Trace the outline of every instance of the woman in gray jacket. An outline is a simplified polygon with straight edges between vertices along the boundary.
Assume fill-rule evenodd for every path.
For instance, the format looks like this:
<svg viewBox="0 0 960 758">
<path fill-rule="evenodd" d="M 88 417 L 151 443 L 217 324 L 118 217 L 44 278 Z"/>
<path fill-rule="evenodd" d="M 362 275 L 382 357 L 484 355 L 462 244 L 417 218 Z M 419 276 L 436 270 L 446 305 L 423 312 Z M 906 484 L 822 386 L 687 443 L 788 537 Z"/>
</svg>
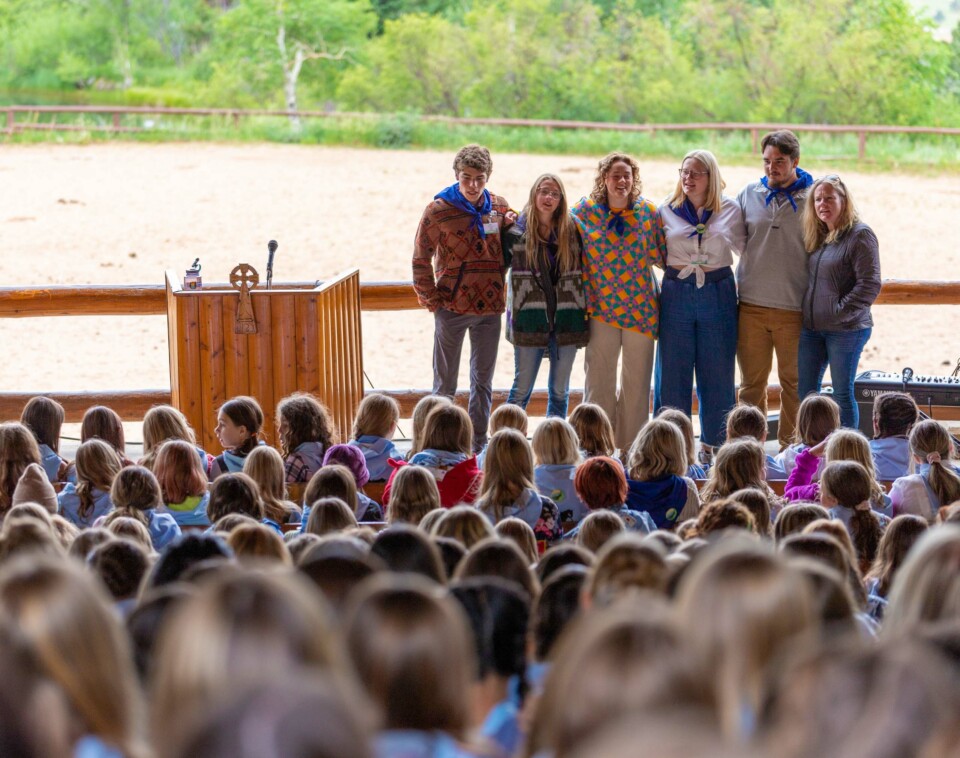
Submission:
<svg viewBox="0 0 960 758">
<path fill-rule="evenodd" d="M 808 253 L 808 285 L 803 301 L 803 326 L 798 353 L 800 397 L 819 392 L 825 369 L 830 367 L 835 400 L 841 408 L 841 422 L 844 427 L 857 428 L 860 414 L 853 396 L 854 381 L 860 355 L 871 334 L 873 323 L 870 309 L 881 289 L 878 239 L 871 228 L 860 221 L 850 192 L 837 175 L 830 175 L 816 180 L 807 195 L 804 214 L 804 240 Z"/>
</svg>

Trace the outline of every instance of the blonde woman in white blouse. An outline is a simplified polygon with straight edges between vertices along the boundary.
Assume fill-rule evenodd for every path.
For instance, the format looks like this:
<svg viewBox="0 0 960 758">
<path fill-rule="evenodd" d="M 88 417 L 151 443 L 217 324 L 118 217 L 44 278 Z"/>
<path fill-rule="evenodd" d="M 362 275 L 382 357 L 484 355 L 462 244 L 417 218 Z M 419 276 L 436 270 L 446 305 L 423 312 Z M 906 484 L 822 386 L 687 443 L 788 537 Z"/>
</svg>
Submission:
<svg viewBox="0 0 960 758">
<path fill-rule="evenodd" d="M 746 233 L 740 208 L 735 200 L 721 194 L 725 186 L 715 156 L 707 150 L 694 150 L 686 155 L 680 167 L 677 186 L 673 194 L 658 210 L 666 238 L 667 252 L 660 306 L 659 345 L 656 362 L 655 387 L 655 408 L 672 407 L 691 413 L 694 376 L 698 398 L 702 445 L 706 459 L 724 439 L 726 414 L 736 404 L 735 369 L 737 342 L 737 293 L 732 267 L 734 257 L 744 248 Z"/>
</svg>

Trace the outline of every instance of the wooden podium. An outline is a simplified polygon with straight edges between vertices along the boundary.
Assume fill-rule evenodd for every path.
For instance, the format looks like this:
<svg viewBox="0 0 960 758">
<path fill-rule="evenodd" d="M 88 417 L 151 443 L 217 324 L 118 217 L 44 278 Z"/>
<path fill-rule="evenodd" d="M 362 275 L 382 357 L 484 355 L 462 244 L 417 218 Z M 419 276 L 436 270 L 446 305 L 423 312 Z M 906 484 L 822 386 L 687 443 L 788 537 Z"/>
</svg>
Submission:
<svg viewBox="0 0 960 758">
<path fill-rule="evenodd" d="M 265 416 L 263 435 L 269 443 L 276 443 L 275 411 L 278 400 L 296 391 L 313 393 L 327 406 L 344 440 L 350 437 L 355 410 L 363 396 L 363 379 L 359 271 L 354 269 L 317 285 L 279 284 L 268 290 L 261 286 L 252 290 L 248 296 L 256 327 L 246 321 L 238 326 L 238 309 L 242 293 L 228 285 L 209 285 L 197 290 L 185 290 L 176 272 L 166 272 L 166 288 L 172 404 L 182 411 L 197 434 L 197 443 L 212 453 L 221 450 L 214 433 L 218 409 L 227 399 L 239 395 L 251 395 L 259 401 Z"/>
</svg>

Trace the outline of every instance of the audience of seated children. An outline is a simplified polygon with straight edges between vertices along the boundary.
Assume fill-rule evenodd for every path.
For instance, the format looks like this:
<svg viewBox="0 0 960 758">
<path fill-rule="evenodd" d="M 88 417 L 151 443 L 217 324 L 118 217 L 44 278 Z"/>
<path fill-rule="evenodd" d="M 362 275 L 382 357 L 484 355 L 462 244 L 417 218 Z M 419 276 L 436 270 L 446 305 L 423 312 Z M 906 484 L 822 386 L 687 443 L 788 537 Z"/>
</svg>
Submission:
<svg viewBox="0 0 960 758">
<path fill-rule="evenodd" d="M 237 396 L 224 403 L 218 411 L 215 433 L 223 449 L 222 453 L 215 458 L 211 468 L 211 475 L 214 479 L 222 474 L 242 472 L 245 458 L 254 448 L 263 443 L 259 438 L 264 422 L 264 416 L 260 406 L 256 399 L 246 396 Z"/>
<path fill-rule="evenodd" d="M 655 531 L 657 527 L 650 515 L 646 512 L 629 509 L 625 504 L 628 496 L 628 483 L 620 463 L 613 459 L 605 456 L 596 456 L 587 460 L 577 468 L 574 480 L 574 486 L 578 496 L 585 504 L 589 512 L 604 511 L 615 513 L 621 520 L 626 530 L 647 533 Z M 580 524 L 565 535 L 569 539 L 578 539 Z"/>
<path fill-rule="evenodd" d="M 157 405 L 148 410 L 144 417 L 142 425 L 143 441 L 143 455 L 138 463 L 154 471 L 153 463 L 161 445 L 168 440 L 181 440 L 193 446 L 201 462 L 204 473 L 208 480 L 211 478 L 214 457 L 197 445 L 194 432 L 181 412 L 170 405 Z"/>
<path fill-rule="evenodd" d="M 449 402 L 439 404 L 430 412 L 425 420 L 421 439 L 417 442 L 419 450 L 409 458 L 409 463 L 426 467 L 434 476 L 437 481 L 443 507 L 448 508 L 460 503 L 473 503 L 479 491 L 482 473 L 477 464 L 477 457 L 472 453 L 473 439 L 473 425 L 466 410 Z M 394 473 L 384 490 L 383 499 L 385 504 L 389 503 L 391 484 Z"/>
<path fill-rule="evenodd" d="M 707 469 L 699 462 L 697 452 L 694 427 L 691 418 L 685 413 L 679 409 L 664 407 L 658 412 L 656 417 L 674 424 L 679 428 L 684 438 L 687 456 L 688 468 L 686 477 L 696 480 L 702 480 L 707 478 Z"/>
<path fill-rule="evenodd" d="M 628 455 L 626 467 L 628 490 L 626 505 L 629 510 L 648 513 L 658 528 L 669 528 L 690 518 L 695 518 L 699 510 L 700 498 L 695 482 L 685 476 L 688 470 L 688 462 L 686 446 L 680 429 L 674 424 L 661 418 L 655 418 L 643 426 L 632 444 Z"/>
<path fill-rule="evenodd" d="M 879 395 L 874 399 L 873 412 L 873 423 L 874 435 L 869 444 L 875 461 L 878 478 L 884 481 L 889 481 L 906 476 L 913 472 L 913 460 L 910 450 L 909 436 L 913 427 L 919 419 L 919 410 L 913 398 L 905 393 L 892 392 Z"/>
<path fill-rule="evenodd" d="M 532 445 L 535 461 L 534 477 L 536 486 L 540 493 L 548 497 L 555 502 L 560 512 L 562 521 L 579 522 L 588 512 L 588 508 L 577 494 L 574 485 L 574 477 L 581 460 L 577 436 L 572 426 L 562 418 L 550 417 L 540 424 L 532 437 Z"/>
<path fill-rule="evenodd" d="M 525 409 L 516 404 L 504 403 L 496 407 L 491 414 L 488 425 L 488 435 L 491 435 L 502 429 L 508 428 L 517 430 L 526 437 L 528 433 L 529 420 Z M 482 469 L 485 457 L 486 445 L 477 456 L 477 465 Z"/>
<path fill-rule="evenodd" d="M 164 505 L 162 511 L 169 513 L 180 526 L 205 526 L 209 524 L 206 511 L 209 499 L 207 474 L 198 455 L 196 447 L 181 439 L 170 439 L 160 445 L 153 458 L 152 470 L 159 484 Z"/>
<path fill-rule="evenodd" d="M 111 520 L 121 518 L 130 518 L 141 523 L 147 528 L 154 550 L 160 550 L 182 533 L 179 525 L 169 513 L 161 511 L 163 503 L 160 487 L 155 476 L 145 467 L 133 465 L 122 469 L 117 475 L 110 490 L 110 498 L 115 509 L 95 525 L 108 526 Z"/>
<path fill-rule="evenodd" d="M 39 447 L 33 433 L 25 426 L 17 422 L 0 423 L 0 520 L 12 506 L 13 494 L 22 475 L 29 464 L 42 465 Z"/>
<path fill-rule="evenodd" d="M 353 438 L 349 443 L 361 449 L 366 460 L 370 481 L 380 482 L 388 479 L 394 469 L 387 463 L 390 459 L 401 460 L 402 456 L 393 441 L 400 415 L 399 405 L 393 398 L 379 393 L 372 393 L 365 396 L 358 406 L 353 427 Z"/>
<path fill-rule="evenodd" d="M 579 404 L 569 416 L 568 421 L 576 432 L 583 458 L 587 459 L 596 456 L 617 457 L 617 453 L 612 423 L 604 410 L 599 405 L 584 402 Z"/>
<path fill-rule="evenodd" d="M 65 416 L 64 408 L 52 399 L 37 395 L 29 400 L 22 411 L 20 422 L 32 432 L 38 444 L 41 457 L 41 464 L 50 482 L 54 483 L 65 479 L 69 463 L 59 456 L 60 435 Z"/>
<path fill-rule="evenodd" d="M 831 433 L 840 428 L 840 408 L 833 399 L 825 395 L 809 395 L 801 401 L 798 411 L 796 433 L 797 441 L 786 448 L 776 457 L 788 478 L 794 467 L 796 458 L 799 453 L 825 440 Z M 819 467 L 814 476 L 814 480 L 819 479 Z"/>
<path fill-rule="evenodd" d="M 276 414 L 280 450 L 285 462 L 285 478 L 288 483 L 305 483 L 321 468 L 326 450 L 337 441 L 337 432 L 327 408 L 316 398 L 306 393 L 296 393 L 281 400 L 278 404 Z"/>
<path fill-rule="evenodd" d="M 121 470 L 121 461 L 114 448 L 102 440 L 94 438 L 80 444 L 77 449 L 73 466 L 76 478 L 75 482 L 68 482 L 58 496 L 59 511 L 67 520 L 81 528 L 91 527 L 95 521 L 108 514 L 114 507 L 111 497 L 111 491 L 114 481 Z"/>
<path fill-rule="evenodd" d="M 960 500 L 960 472 L 956 463 L 954 443 L 946 428 L 939 422 L 931 419 L 918 422 L 911 431 L 909 441 L 911 453 L 917 466 L 916 473 L 899 478 L 892 484 L 890 496 L 894 515 L 911 514 L 921 516 L 932 522 L 936 519 L 941 508 Z"/>
<path fill-rule="evenodd" d="M 767 440 L 768 428 L 766 418 L 762 411 L 755 406 L 740 403 L 728 412 L 726 423 L 726 440 L 730 441 L 744 437 L 752 437 L 763 445 Z M 780 480 L 785 480 L 787 476 L 781 463 L 771 455 L 765 455 L 766 477 L 767 481 Z"/>
<path fill-rule="evenodd" d="M 252 478 L 258 487 L 263 505 L 264 517 L 271 522 L 281 526 L 285 524 L 299 524 L 301 519 L 301 507 L 287 499 L 284 462 L 282 457 L 274 448 L 264 445 L 256 448 L 248 455 L 244 464 L 243 472 Z"/>
<path fill-rule="evenodd" d="M 366 466 L 366 460 L 362 451 L 357 447 L 347 444 L 338 444 L 330 447 L 324 455 L 323 466 L 338 465 L 346 468 L 353 477 L 357 492 L 356 498 L 357 506 L 356 514 L 359 521 L 383 521 L 383 513 L 380 505 L 364 493 L 362 488 L 367 484 L 370 478 Z"/>
<path fill-rule="evenodd" d="M 521 433 L 511 429 L 503 429 L 493 434 L 488 443 L 480 492 L 476 502 L 477 508 L 495 524 L 506 517 L 518 517 L 532 527 L 539 541 L 549 543 L 559 540 L 563 534 L 559 510 L 554 502 L 537 491 L 534 481 L 533 453 L 529 443 Z"/>
<path fill-rule="evenodd" d="M 864 467 L 873 477 L 870 500 L 871 506 L 877 511 L 888 516 L 892 514 L 890 497 L 885 494 L 882 486 L 877 480 L 874 461 L 867 439 L 859 431 L 850 429 L 839 429 L 828 436 L 825 440 L 799 453 L 784 489 L 786 499 L 793 501 L 800 500 L 815 501 L 819 499 L 820 486 L 812 480 L 815 472 L 821 470 L 822 462 L 829 463 L 840 461 L 855 461 Z"/>
</svg>

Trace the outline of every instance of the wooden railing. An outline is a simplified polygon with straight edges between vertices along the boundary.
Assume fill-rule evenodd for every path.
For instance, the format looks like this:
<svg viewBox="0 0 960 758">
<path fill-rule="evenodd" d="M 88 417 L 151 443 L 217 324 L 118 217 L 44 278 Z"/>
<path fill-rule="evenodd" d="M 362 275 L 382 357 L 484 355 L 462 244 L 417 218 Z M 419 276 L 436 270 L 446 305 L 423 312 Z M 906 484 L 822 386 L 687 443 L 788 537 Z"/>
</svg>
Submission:
<svg viewBox="0 0 960 758">
<path fill-rule="evenodd" d="M 3 132 L 9 135 L 26 130 L 135 132 L 161 128 L 156 124 L 133 126 L 123 124 L 122 116 L 165 116 L 223 118 L 237 125 L 241 118 L 260 117 L 343 119 L 374 119 L 390 117 L 397 114 L 311 110 L 293 112 L 284 110 L 252 109 L 141 107 L 76 105 L 10 105 L 3 108 L 6 112 L 6 126 Z M 865 159 L 867 137 L 872 134 L 912 134 L 960 137 L 960 128 L 915 126 L 874 125 L 797 124 L 733 122 L 657 124 L 551 120 L 546 119 L 475 118 L 404 114 L 403 118 L 426 122 L 456 125 L 627 132 L 654 134 L 658 132 L 698 131 L 749 132 L 754 153 L 758 151 L 760 135 L 768 131 L 787 128 L 796 132 L 858 135 L 858 158 Z M 92 115 L 109 116 L 110 122 L 101 124 L 86 124 L 28 121 L 17 121 L 17 114 L 37 115 L 42 114 Z"/>
<path fill-rule="evenodd" d="M 164 285 L 122 285 L 110 286 L 92 285 L 88 286 L 29 286 L 0 288 L 0 318 L 139 315 L 162 315 L 166 313 Z M 79 421 L 87 408 L 95 403 L 113 407 L 126 420 L 139 420 L 152 405 L 171 402 L 170 388 L 118 391 L 0 392 L 0 420 L 18 418 L 24 405 L 30 397 L 41 394 L 54 398 L 64 406 L 68 421 Z M 877 304 L 887 306 L 920 305 L 960 305 L 960 281 L 885 280 Z M 411 282 L 378 282 L 360 284 L 361 310 L 367 312 L 414 310 L 419 308 Z M 380 391 L 397 398 L 404 416 L 409 416 L 414 406 L 430 390 L 395 388 Z M 531 416 L 540 416 L 546 413 L 546 390 L 535 390 L 528 407 Z M 768 401 L 771 408 L 779 408 L 779 385 L 768 387 Z M 508 390 L 494 390 L 494 405 L 505 403 Z M 582 390 L 573 389 L 570 398 L 571 408 L 582 401 Z M 318 281 L 275 285 L 296 287 L 315 286 Z M 465 406 L 468 392 L 460 391 L 456 399 Z M 211 283 L 210 287 L 226 286 Z"/>
</svg>

